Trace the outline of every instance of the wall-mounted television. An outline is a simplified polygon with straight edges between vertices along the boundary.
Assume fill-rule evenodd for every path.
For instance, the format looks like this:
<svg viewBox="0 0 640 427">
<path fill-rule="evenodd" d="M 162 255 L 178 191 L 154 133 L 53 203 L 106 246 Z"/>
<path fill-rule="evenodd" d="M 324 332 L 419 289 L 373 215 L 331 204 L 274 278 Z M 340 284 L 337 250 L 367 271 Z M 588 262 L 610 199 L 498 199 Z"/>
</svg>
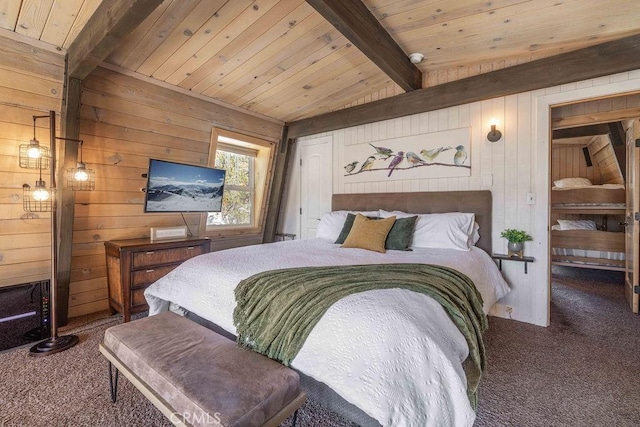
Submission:
<svg viewBox="0 0 640 427">
<path fill-rule="evenodd" d="M 145 196 L 144 212 L 220 212 L 222 208 L 225 174 L 226 170 L 171 162 L 162 160 L 150 159 Z"/>
</svg>

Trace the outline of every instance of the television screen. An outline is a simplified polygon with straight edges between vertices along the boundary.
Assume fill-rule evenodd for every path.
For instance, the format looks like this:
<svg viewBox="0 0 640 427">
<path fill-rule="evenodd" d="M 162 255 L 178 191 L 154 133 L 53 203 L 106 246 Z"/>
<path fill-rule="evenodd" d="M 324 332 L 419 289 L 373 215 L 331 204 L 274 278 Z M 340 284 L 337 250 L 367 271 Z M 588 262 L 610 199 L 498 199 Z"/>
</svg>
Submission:
<svg viewBox="0 0 640 427">
<path fill-rule="evenodd" d="M 177 163 L 154 159 L 150 159 L 149 169 L 147 177 L 147 183 L 144 212 L 221 212 L 222 204 L 225 174 L 226 170 Z"/>
</svg>

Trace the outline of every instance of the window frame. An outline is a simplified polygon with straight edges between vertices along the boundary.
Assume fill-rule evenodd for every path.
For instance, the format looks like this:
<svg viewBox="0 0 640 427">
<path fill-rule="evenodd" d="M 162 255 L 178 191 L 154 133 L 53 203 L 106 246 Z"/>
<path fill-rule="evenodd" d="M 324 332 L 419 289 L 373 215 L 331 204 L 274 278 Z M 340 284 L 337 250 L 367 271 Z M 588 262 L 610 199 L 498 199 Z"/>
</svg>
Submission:
<svg viewBox="0 0 640 427">
<path fill-rule="evenodd" d="M 239 225 L 233 224 L 207 225 L 208 212 L 201 213 L 200 228 L 200 235 L 208 237 L 261 236 L 264 231 L 268 198 L 276 152 L 276 141 L 271 141 L 224 129 L 213 127 L 211 133 L 207 166 L 214 167 L 218 146 L 221 151 L 236 152 L 240 154 L 256 153 L 253 159 L 253 173 L 250 178 L 253 182 L 253 203 L 251 209 L 252 220 L 251 225 L 245 224 Z M 225 193 L 228 187 L 225 182 Z"/>
</svg>

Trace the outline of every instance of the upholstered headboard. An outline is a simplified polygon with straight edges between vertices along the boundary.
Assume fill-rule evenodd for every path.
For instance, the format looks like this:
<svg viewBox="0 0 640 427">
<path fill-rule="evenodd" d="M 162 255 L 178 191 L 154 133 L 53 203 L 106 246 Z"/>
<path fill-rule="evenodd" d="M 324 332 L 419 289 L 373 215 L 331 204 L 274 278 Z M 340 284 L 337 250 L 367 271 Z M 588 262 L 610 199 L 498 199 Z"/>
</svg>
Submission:
<svg viewBox="0 0 640 427">
<path fill-rule="evenodd" d="M 410 213 L 434 213 L 457 212 L 471 212 L 475 214 L 476 221 L 479 225 L 480 239 L 476 245 L 491 255 L 492 251 L 492 197 L 490 191 L 484 190 L 480 191 L 425 192 L 387 193 L 349 194 L 333 194 L 332 199 L 332 210 L 369 210 L 382 209 L 390 211 L 398 210 Z"/>
</svg>

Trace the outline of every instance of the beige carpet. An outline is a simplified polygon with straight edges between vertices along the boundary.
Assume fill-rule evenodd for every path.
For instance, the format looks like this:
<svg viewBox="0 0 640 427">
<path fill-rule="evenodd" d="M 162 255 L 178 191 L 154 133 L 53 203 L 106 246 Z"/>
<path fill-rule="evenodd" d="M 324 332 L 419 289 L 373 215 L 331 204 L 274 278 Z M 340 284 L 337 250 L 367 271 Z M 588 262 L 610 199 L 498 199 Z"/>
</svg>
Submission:
<svg viewBox="0 0 640 427">
<path fill-rule="evenodd" d="M 92 318 L 76 319 L 59 334 L 72 333 L 80 337 L 79 344 L 65 352 L 38 358 L 29 356 L 29 346 L 0 353 L 0 427 L 21 426 L 102 426 L 106 427 L 125 426 L 155 426 L 159 427 L 172 425 L 155 407 L 121 375 L 119 383 L 117 403 L 111 404 L 106 361 L 97 349 L 105 328 L 120 322 L 120 316 L 101 318 Z M 301 409 L 298 419 L 298 426 L 351 426 L 342 418 L 309 400 Z M 284 425 L 291 424 L 289 419 Z"/>
<path fill-rule="evenodd" d="M 544 328 L 504 319 L 490 318 L 490 328 L 486 336 L 488 367 L 480 386 L 477 427 L 518 426 L 615 426 L 619 427 L 640 425 L 640 384 L 637 380 L 637 369 L 640 352 L 640 317 L 629 312 L 624 296 L 620 273 L 584 271 L 569 269 L 554 269 L 552 326 Z M 69 351 L 41 358 L 28 357 L 28 347 L 0 354 L 0 427 L 22 426 L 169 426 L 168 421 L 125 379 L 121 377 L 117 404 L 111 404 L 108 387 L 107 365 L 97 348 L 105 328 L 119 322 L 119 318 L 74 319 L 75 324 L 69 326 L 80 338 L 80 343 Z M 298 426 L 303 427 L 344 427 L 352 425 L 314 402 L 307 402 L 301 410 Z"/>
<path fill-rule="evenodd" d="M 490 317 L 490 328 L 486 335 L 485 345 L 487 350 L 488 366 L 480 385 L 476 427 L 539 427 L 586 427 L 634 427 L 640 425 L 640 384 L 637 373 L 640 354 L 640 316 L 631 312 L 624 297 L 623 273 L 562 267 L 553 267 L 552 283 L 551 325 L 546 328 Z"/>
<path fill-rule="evenodd" d="M 0 388 L 0 426 L 170 426 L 162 414 L 144 399 L 127 380 L 120 382 L 118 403 L 114 405 L 110 402 L 106 361 L 98 351 L 98 343 L 106 326 L 116 323 L 116 319 L 99 320 L 88 326 L 76 328 L 71 331 L 80 338 L 79 344 L 67 351 L 39 358 L 30 357 L 28 347 L 5 353 L 0 355 L 0 369 L 3 379 Z"/>
</svg>

